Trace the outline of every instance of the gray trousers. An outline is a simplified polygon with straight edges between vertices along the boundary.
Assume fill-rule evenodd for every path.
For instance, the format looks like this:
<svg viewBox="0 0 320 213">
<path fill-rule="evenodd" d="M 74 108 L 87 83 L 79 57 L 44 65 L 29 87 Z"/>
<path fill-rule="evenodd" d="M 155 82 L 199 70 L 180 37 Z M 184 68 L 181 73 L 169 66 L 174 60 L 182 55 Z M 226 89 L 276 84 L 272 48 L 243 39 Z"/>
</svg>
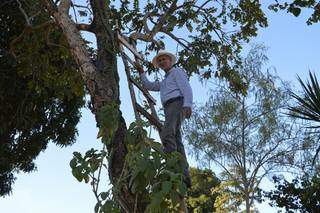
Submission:
<svg viewBox="0 0 320 213">
<path fill-rule="evenodd" d="M 182 111 L 183 101 L 184 100 L 178 100 L 171 103 L 170 103 L 164 107 L 165 120 L 164 125 L 160 134 L 160 136 L 162 143 L 164 147 L 164 152 L 167 153 L 177 151 L 181 154 L 183 158 L 183 162 L 181 162 L 181 167 L 182 165 L 184 175 L 189 178 L 189 174 L 188 167 L 189 167 L 186 156 L 184 146 L 182 142 L 181 129 L 181 125 L 184 119 Z"/>
</svg>

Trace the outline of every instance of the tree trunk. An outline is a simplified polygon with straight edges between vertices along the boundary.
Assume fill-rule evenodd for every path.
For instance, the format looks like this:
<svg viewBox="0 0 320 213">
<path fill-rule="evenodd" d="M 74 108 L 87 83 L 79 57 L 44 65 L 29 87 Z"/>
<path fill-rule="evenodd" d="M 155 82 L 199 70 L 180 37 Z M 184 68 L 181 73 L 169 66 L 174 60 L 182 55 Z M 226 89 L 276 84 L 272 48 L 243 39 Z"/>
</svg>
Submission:
<svg viewBox="0 0 320 213">
<path fill-rule="evenodd" d="M 241 142 L 242 150 L 242 155 L 243 167 L 242 176 L 243 180 L 244 188 L 245 201 L 246 213 L 250 213 L 250 204 L 249 199 L 250 201 L 249 192 L 249 185 L 247 176 L 246 157 L 246 151 L 245 146 L 246 148 L 245 139 L 246 135 L 245 134 L 245 121 L 246 117 L 245 112 L 245 100 L 243 97 L 242 101 L 241 106 L 242 104 L 241 111 L 242 127 L 241 131 L 242 131 L 241 135 L 241 139 L 242 143 Z"/>
<path fill-rule="evenodd" d="M 107 11 L 107 6 L 105 0 L 90 0 L 94 17 L 92 25 L 92 29 L 96 36 L 97 42 L 97 58 L 95 64 L 91 59 L 85 44 L 75 23 L 71 20 L 68 14 L 68 10 L 59 6 L 59 9 L 54 7 L 50 0 L 45 0 L 46 6 L 54 18 L 55 22 L 61 29 L 68 42 L 70 51 L 76 63 L 78 64 L 81 75 L 91 97 L 92 105 L 92 111 L 95 115 L 96 121 L 99 127 L 100 119 L 98 113 L 102 106 L 111 104 L 115 102 L 120 104 L 119 93 L 119 78 L 117 68 L 116 52 L 114 34 L 109 19 Z M 112 155 L 109 162 L 109 174 L 110 180 L 113 185 L 117 184 L 118 180 L 122 171 L 127 152 L 124 140 L 127 129 L 126 128 L 125 120 L 120 115 L 119 125 L 114 137 L 109 151 Z M 135 195 L 131 193 L 127 185 L 123 185 L 116 196 L 124 212 L 144 212 L 146 207 L 144 203 L 135 203 Z M 68 3 L 67 0 L 63 3 Z"/>
<path fill-rule="evenodd" d="M 246 213 L 250 213 L 250 203 L 249 199 L 250 201 L 248 187 L 246 187 L 245 190 L 245 201 L 246 209 Z"/>
</svg>

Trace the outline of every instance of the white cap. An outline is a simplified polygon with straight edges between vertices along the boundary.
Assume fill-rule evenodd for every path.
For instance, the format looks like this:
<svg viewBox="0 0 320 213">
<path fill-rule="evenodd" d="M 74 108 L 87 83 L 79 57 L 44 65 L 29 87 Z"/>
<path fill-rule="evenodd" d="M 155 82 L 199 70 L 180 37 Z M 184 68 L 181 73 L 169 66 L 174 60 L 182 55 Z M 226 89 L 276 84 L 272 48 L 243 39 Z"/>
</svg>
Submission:
<svg viewBox="0 0 320 213">
<path fill-rule="evenodd" d="M 171 53 L 164 50 L 160 50 L 156 56 L 152 59 L 152 63 L 155 68 L 158 68 L 158 64 L 157 61 L 158 57 L 163 56 L 161 55 L 166 55 L 170 57 L 171 59 L 172 65 L 176 63 L 176 59 L 175 55 Z"/>
</svg>

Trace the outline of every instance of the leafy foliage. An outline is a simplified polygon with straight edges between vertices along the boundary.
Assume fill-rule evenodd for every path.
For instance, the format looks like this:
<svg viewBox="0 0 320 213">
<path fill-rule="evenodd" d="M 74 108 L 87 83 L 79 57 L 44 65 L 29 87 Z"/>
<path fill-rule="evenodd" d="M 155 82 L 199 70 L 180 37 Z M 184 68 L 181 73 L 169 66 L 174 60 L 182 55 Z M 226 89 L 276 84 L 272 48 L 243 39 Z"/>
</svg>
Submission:
<svg viewBox="0 0 320 213">
<path fill-rule="evenodd" d="M 276 185 L 276 190 L 272 190 L 271 192 L 266 193 L 266 196 L 272 201 L 271 206 L 284 207 L 286 211 L 292 213 L 297 211 L 302 212 L 320 212 L 320 178 L 318 174 L 312 177 L 304 176 L 300 178 L 296 178 L 289 182 L 286 180 L 278 177 L 274 177 L 274 181 Z"/>
<path fill-rule="evenodd" d="M 264 177 L 273 172 L 278 171 L 287 166 L 295 166 L 302 163 L 296 154 L 307 148 L 302 146 L 302 141 L 308 141 L 313 142 L 314 138 L 305 136 L 302 127 L 296 125 L 293 118 L 282 116 L 290 99 L 287 87 L 287 85 L 276 76 L 268 72 L 264 74 L 261 70 L 267 59 L 265 55 L 265 48 L 260 46 L 255 46 L 244 60 L 244 67 L 238 71 L 244 75 L 248 85 L 248 92 L 247 96 L 238 96 L 223 84 L 218 84 L 211 94 L 208 102 L 194 110 L 194 116 L 188 121 L 184 127 L 187 139 L 192 148 L 194 156 L 199 160 L 206 162 L 211 162 L 220 167 L 223 171 L 222 175 L 223 179 L 231 183 L 233 187 L 227 187 L 242 196 L 242 201 L 246 201 L 246 208 L 247 210 L 252 206 L 254 201 L 259 201 L 261 197 L 259 187 L 260 182 Z"/>
<path fill-rule="evenodd" d="M 238 188 L 240 184 L 238 183 L 240 182 L 228 181 L 223 181 L 220 185 L 212 190 L 213 193 L 217 194 L 217 196 L 214 205 L 216 212 L 220 213 L 225 212 L 236 212 L 240 211 L 240 207 L 244 200 L 243 195 L 239 192 L 232 189 L 236 187 Z"/>
<path fill-rule="evenodd" d="M 232 89 L 245 94 L 246 89 L 245 85 L 237 70 L 241 65 L 241 61 L 239 55 L 242 48 L 242 41 L 248 42 L 250 38 L 257 35 L 258 27 L 267 27 L 267 20 L 261 8 L 260 2 L 256 0 L 226 1 L 191 1 L 191 0 L 180 2 L 176 0 L 154 1 L 149 1 L 143 3 L 140 1 L 121 1 L 121 5 L 116 5 L 115 1 L 111 1 L 109 6 L 110 14 L 110 21 L 112 26 L 118 19 L 121 30 L 123 34 L 129 34 L 131 38 L 138 38 L 145 42 L 145 46 L 143 54 L 149 56 L 155 51 L 165 48 L 165 43 L 177 45 L 178 65 L 186 69 L 189 75 L 196 74 L 200 74 L 203 78 L 218 77 L 228 80 Z M 155 71 L 151 64 L 145 63 L 151 73 Z"/>
<path fill-rule="evenodd" d="M 108 153 L 106 147 L 110 144 L 110 140 L 116 129 L 116 122 L 118 119 L 118 104 L 113 104 L 102 107 L 99 114 L 101 118 L 101 126 L 98 134 L 98 138 L 102 137 L 103 149 L 99 151 L 92 149 L 88 150 L 83 156 L 80 152 L 75 152 L 73 158 L 70 162 L 73 176 L 80 182 L 90 183 L 97 200 L 95 208 L 95 212 L 99 213 L 120 211 L 119 200 L 117 200 L 117 195 L 123 186 L 127 185 L 140 201 L 146 204 L 149 212 L 161 212 L 166 211 L 173 212 L 177 212 L 183 195 L 187 194 L 187 203 L 188 209 L 194 212 L 212 212 L 214 209 L 214 203 L 217 193 L 212 193 L 212 190 L 221 183 L 210 170 L 202 170 L 191 168 L 190 173 L 193 183 L 192 187 L 188 192 L 183 181 L 182 169 L 179 165 L 183 157 L 177 152 L 170 154 L 165 154 L 162 149 L 162 145 L 147 136 L 147 132 L 142 127 L 145 125 L 134 123 L 131 124 L 126 135 L 126 141 L 128 152 L 124 169 L 116 184 L 108 190 L 104 191 L 106 187 L 100 188 L 101 174 L 106 173 L 107 166 L 106 162 L 110 159 L 110 153 Z M 127 181 L 129 176 L 129 183 Z"/>
<path fill-rule="evenodd" d="M 180 201 L 182 196 L 186 193 L 186 187 L 183 181 L 182 169 L 179 162 L 183 160 L 181 155 L 177 152 L 166 154 L 162 151 L 162 145 L 147 137 L 147 132 L 140 126 L 135 123 L 132 123 L 129 128 L 126 138 L 126 142 L 128 150 L 128 153 L 126 157 L 126 165 L 124 173 L 124 177 L 129 176 L 129 186 L 132 192 L 142 200 L 148 204 L 147 210 L 151 212 L 162 212 L 170 208 L 175 209 Z"/>
<path fill-rule="evenodd" d="M 80 115 L 80 109 L 84 104 L 84 88 L 73 62 L 67 49 L 48 45 L 45 39 L 46 32 L 33 30 L 32 28 L 22 34 L 24 27 L 25 21 L 15 1 L 1 2 L 0 15 L 0 98 L 1 103 L 0 112 L 0 195 L 6 195 L 11 192 L 14 179 L 14 173 L 19 171 L 30 172 L 36 169 L 34 161 L 41 151 L 45 150 L 49 141 L 61 146 L 66 146 L 74 143 L 77 132 L 76 125 L 79 121 Z M 54 27 L 52 34 L 52 42 L 63 43 L 65 38 Z M 37 17 L 42 20 L 49 19 L 46 15 Z M 15 41 L 14 46 L 9 46 Z"/>
<path fill-rule="evenodd" d="M 304 120 L 311 121 L 311 124 L 307 124 L 307 127 L 311 128 L 316 129 L 316 134 L 318 134 L 317 130 L 320 126 L 318 125 L 313 125 L 313 123 L 319 123 L 320 121 L 320 89 L 318 81 L 315 75 L 310 72 L 309 71 L 309 75 L 311 83 L 307 80 L 306 85 L 299 77 L 298 79 L 302 88 L 303 88 L 303 96 L 299 96 L 299 95 L 292 92 L 291 95 L 298 102 L 298 106 L 292 107 L 289 108 L 291 112 L 290 113 L 291 116 L 299 118 Z M 319 139 L 318 142 L 318 146 L 316 151 L 314 155 L 312 164 L 315 164 L 316 162 L 317 157 L 320 151 Z"/>
<path fill-rule="evenodd" d="M 70 162 L 70 166 L 72 169 L 72 173 L 75 178 L 80 182 L 84 181 L 85 183 L 89 183 L 89 181 L 94 193 L 97 200 L 97 203 L 94 209 L 96 213 L 113 212 L 115 213 L 120 212 L 120 208 L 117 204 L 112 196 L 112 190 L 110 189 L 107 191 L 99 191 L 99 186 L 101 179 L 102 169 L 107 166 L 104 162 L 107 155 L 106 149 L 104 145 L 104 147 L 99 153 L 98 150 L 91 149 L 86 152 L 83 157 L 80 152 L 74 152 L 74 157 Z"/>
<path fill-rule="evenodd" d="M 86 152 L 85 156 L 82 157 L 80 153 L 74 153 L 74 157 L 70 163 L 73 176 L 79 181 L 90 182 L 96 197 L 98 201 L 95 208 L 95 212 L 103 213 L 106 212 L 118 212 L 120 208 L 118 202 L 111 193 L 113 191 L 116 195 L 118 190 L 121 190 L 121 186 L 127 182 L 125 178 L 128 174 L 130 178 L 129 185 L 133 193 L 137 193 L 137 197 L 148 205 L 148 212 L 164 212 L 162 211 L 174 212 L 178 212 L 178 204 L 181 200 L 181 194 L 186 192 L 186 188 L 182 182 L 181 170 L 176 173 L 171 171 L 180 170 L 176 165 L 180 157 L 178 152 L 173 155 L 163 156 L 162 148 L 160 144 L 152 140 L 146 143 L 134 144 L 141 133 L 135 134 L 135 131 L 144 131 L 132 123 L 130 128 L 137 128 L 134 130 L 132 129 L 128 141 L 134 142 L 129 146 L 130 151 L 126 161 L 128 164 L 126 168 L 123 172 L 123 176 L 115 187 L 105 192 L 97 192 L 100 180 L 99 173 L 101 173 L 98 168 L 102 168 L 107 166 L 103 163 L 107 154 L 102 149 L 98 155 L 97 150 L 92 149 Z M 190 174 L 193 183 L 192 187 L 187 194 L 186 199 L 188 210 L 194 212 L 213 212 L 216 198 L 218 193 L 211 192 L 220 184 L 219 179 L 209 170 L 201 170 L 191 167 Z"/>
<path fill-rule="evenodd" d="M 220 181 L 211 170 L 207 169 L 202 170 L 195 168 L 190 168 L 190 176 L 192 180 L 192 187 L 188 191 L 186 198 L 187 205 L 190 212 L 198 213 L 207 212 L 214 212 L 216 211 L 214 207 L 217 199 L 217 193 L 212 192 L 220 185 Z"/>
<path fill-rule="evenodd" d="M 297 17 L 298 17 L 303 9 L 308 9 L 313 11 L 311 15 L 307 20 L 307 24 L 310 25 L 314 24 L 320 21 L 320 4 L 318 1 L 314 0 L 303 0 L 283 1 L 279 1 L 281 2 L 280 4 L 278 0 L 276 0 L 276 3 L 269 6 L 269 10 L 270 9 L 276 12 L 280 10 L 287 10 L 287 12 L 292 14 Z"/>
<path fill-rule="evenodd" d="M 106 105 L 101 108 L 99 113 L 100 121 L 100 128 L 98 133 L 97 138 L 101 138 L 102 143 L 103 147 L 100 151 L 92 148 L 86 152 L 84 156 L 78 152 L 74 152 L 72 160 L 70 162 L 70 167 L 71 167 L 73 176 L 80 182 L 90 183 L 93 192 L 96 198 L 97 202 L 94 209 L 95 213 L 120 212 L 120 208 L 118 204 L 113 197 L 112 188 L 106 191 L 100 190 L 101 177 L 103 170 L 108 168 L 105 160 L 109 160 L 111 153 L 108 153 L 107 148 L 110 144 L 113 136 L 118 127 L 117 123 L 119 119 L 119 108 L 118 104 L 114 103 L 110 105 Z"/>
<path fill-rule="evenodd" d="M 183 181 L 182 169 L 178 161 L 182 160 L 182 156 L 178 152 L 171 154 L 164 154 L 162 150 L 161 144 L 156 142 L 152 139 L 147 137 L 147 133 L 140 124 L 132 123 L 127 132 L 126 141 L 128 152 L 123 170 L 116 184 L 109 191 L 103 192 L 98 192 L 99 181 L 102 167 L 107 168 L 103 161 L 110 158 L 111 153 L 107 153 L 105 148 L 99 154 L 97 150 L 89 150 L 83 158 L 80 153 L 74 153 L 74 157 L 70 163 L 74 177 L 79 181 L 90 182 L 97 199 L 97 203 L 95 211 L 100 213 L 105 212 L 112 212 L 117 209 L 120 201 L 113 198 L 105 199 L 106 193 L 111 196 L 110 191 L 111 190 L 116 197 L 118 192 L 119 194 L 123 186 L 128 184 L 131 191 L 143 202 L 148 204 L 147 209 L 151 212 L 162 212 L 167 209 L 176 209 L 182 197 L 186 192 L 186 187 Z M 102 140 L 104 147 L 108 146 L 113 135 L 117 128 L 116 122 L 118 119 L 118 106 L 117 104 L 103 106 L 100 113 L 101 119 L 101 126 L 98 135 Z"/>
</svg>

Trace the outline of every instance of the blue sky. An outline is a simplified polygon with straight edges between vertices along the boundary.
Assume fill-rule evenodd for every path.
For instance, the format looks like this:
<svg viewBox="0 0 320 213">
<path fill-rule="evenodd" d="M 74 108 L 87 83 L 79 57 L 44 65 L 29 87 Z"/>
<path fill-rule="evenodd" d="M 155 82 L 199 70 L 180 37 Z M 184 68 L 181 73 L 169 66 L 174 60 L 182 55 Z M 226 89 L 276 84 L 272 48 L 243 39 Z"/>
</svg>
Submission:
<svg viewBox="0 0 320 213">
<path fill-rule="evenodd" d="M 77 142 L 73 146 L 65 148 L 60 148 L 50 144 L 46 151 L 40 154 L 36 161 L 39 170 L 30 174 L 18 174 L 16 182 L 14 186 L 13 193 L 10 197 L 0 198 L 0 211 L 5 213 L 10 212 L 15 213 L 19 212 L 30 213 L 71 213 L 75 212 L 80 213 L 84 213 L 93 212 L 95 201 L 89 185 L 77 182 L 73 177 L 69 166 L 69 162 L 74 151 L 79 151 L 83 153 L 90 148 L 100 148 L 100 143 L 96 138 L 97 132 L 93 115 L 87 110 L 83 110 L 81 120 L 78 126 L 79 132 L 79 136 Z M 267 67 L 275 67 L 279 76 L 283 79 L 290 81 L 299 88 L 296 78 L 297 74 L 306 80 L 308 70 L 313 70 L 319 77 L 320 64 L 319 53 L 320 47 L 319 36 L 320 24 L 307 26 L 303 17 L 296 18 L 283 12 L 279 13 L 274 13 L 266 10 L 269 21 L 269 28 L 259 30 L 258 36 L 252 40 L 256 43 L 263 43 L 269 48 L 267 54 L 269 58 L 269 63 Z M 133 120 L 133 113 L 127 87 L 127 83 L 124 74 L 120 73 L 122 110 L 128 123 Z M 191 78 L 191 83 L 195 94 L 197 94 L 204 89 L 198 81 L 197 77 Z M 276 211 L 265 204 L 259 206 L 259 211 L 271 213 Z M 196 102 L 203 102 L 206 97 L 203 92 L 204 96 L 195 95 Z M 120 71 L 122 66 L 119 60 Z"/>
</svg>

